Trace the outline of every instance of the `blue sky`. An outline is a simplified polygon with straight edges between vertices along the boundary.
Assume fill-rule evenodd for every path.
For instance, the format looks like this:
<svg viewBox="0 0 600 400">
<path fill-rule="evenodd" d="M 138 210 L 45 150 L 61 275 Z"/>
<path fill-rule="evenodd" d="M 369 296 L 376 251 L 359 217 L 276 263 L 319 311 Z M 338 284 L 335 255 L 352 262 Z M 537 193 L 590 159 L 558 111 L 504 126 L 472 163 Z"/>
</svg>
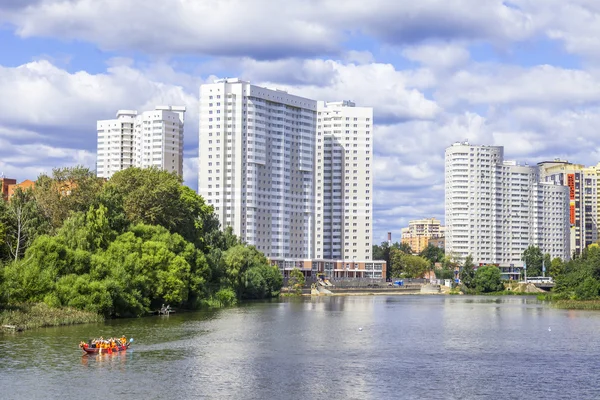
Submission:
<svg viewBox="0 0 600 400">
<path fill-rule="evenodd" d="M 296 94 L 323 100 L 349 99 L 362 106 L 373 106 L 375 116 L 375 242 L 382 242 L 390 230 L 396 240 L 409 219 L 443 216 L 443 148 L 460 139 L 479 144 L 504 145 L 507 158 L 530 163 L 559 157 L 591 166 L 600 162 L 600 12 L 600 2 L 592 0 L 516 0 L 509 2 L 490 0 L 370 0 L 286 0 L 170 0 L 2 0 L 0 6 L 0 174 L 24 180 L 56 167 L 80 164 L 95 167 L 96 120 L 112 118 L 118 109 L 149 109 L 158 104 L 187 105 L 184 180 L 196 189 L 198 142 L 197 101 L 199 84 L 221 77 L 241 77 L 259 85 L 285 89 Z"/>
</svg>

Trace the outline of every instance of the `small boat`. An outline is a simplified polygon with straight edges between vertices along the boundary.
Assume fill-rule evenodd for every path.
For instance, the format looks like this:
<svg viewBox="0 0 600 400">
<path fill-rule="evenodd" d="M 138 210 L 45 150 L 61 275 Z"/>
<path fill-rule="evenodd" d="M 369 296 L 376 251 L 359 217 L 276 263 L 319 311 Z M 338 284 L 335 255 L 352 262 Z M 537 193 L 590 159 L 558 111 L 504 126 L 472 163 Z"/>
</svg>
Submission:
<svg viewBox="0 0 600 400">
<path fill-rule="evenodd" d="M 96 347 L 92 347 L 87 343 L 83 342 L 79 344 L 79 346 L 85 354 L 110 354 L 114 353 L 123 352 L 127 350 L 133 341 L 133 337 L 124 345 L 118 345 L 114 347 L 109 349 Z"/>
</svg>

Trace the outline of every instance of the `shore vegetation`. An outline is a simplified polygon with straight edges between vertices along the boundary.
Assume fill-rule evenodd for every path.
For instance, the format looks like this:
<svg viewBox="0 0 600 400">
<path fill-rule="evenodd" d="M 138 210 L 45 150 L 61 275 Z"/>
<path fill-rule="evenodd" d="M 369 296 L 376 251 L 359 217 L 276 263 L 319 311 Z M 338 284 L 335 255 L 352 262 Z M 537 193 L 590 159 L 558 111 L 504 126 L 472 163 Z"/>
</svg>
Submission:
<svg viewBox="0 0 600 400">
<path fill-rule="evenodd" d="M 232 232 L 230 227 L 222 230 L 212 207 L 191 189 L 185 186 L 177 175 L 155 169 L 130 168 L 117 173 L 108 181 L 96 178 L 94 172 L 82 167 L 55 169 L 51 176 L 41 175 L 32 190 L 18 190 L 10 200 L 0 202 L 0 310 L 10 316 L 16 306 L 31 316 L 34 310 L 77 310 L 108 318 L 141 316 L 166 304 L 174 308 L 195 309 L 204 306 L 230 306 L 242 300 L 268 298 L 278 295 L 282 284 L 280 272 L 255 247 L 244 244 Z"/>
</svg>

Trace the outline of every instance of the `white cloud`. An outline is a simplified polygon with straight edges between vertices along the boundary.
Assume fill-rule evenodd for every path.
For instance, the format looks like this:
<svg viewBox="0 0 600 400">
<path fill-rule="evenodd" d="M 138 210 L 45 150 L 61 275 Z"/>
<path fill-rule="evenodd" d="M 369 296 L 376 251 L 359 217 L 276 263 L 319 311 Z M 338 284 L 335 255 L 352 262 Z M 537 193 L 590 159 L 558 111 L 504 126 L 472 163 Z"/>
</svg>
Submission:
<svg viewBox="0 0 600 400">
<path fill-rule="evenodd" d="M 433 119 L 440 111 L 439 106 L 416 88 L 417 85 L 426 86 L 431 83 L 432 76 L 425 71 L 398 71 L 391 64 L 373 63 L 360 65 L 343 63 L 331 60 L 287 60 L 285 61 L 248 61 L 244 62 L 244 77 L 250 78 L 255 84 L 272 88 L 280 88 L 296 94 L 310 98 L 328 101 L 353 100 L 360 106 L 371 106 L 375 108 L 375 117 L 386 120 L 423 119 Z M 297 83 L 295 76 L 303 76 L 302 84 Z M 279 70 L 278 74 L 270 75 L 269 72 Z"/>
<path fill-rule="evenodd" d="M 530 15 L 517 8 L 507 6 L 502 0 L 455 0 L 449 3 L 443 0 L 423 0 L 416 2 L 385 0 L 372 0 L 367 4 L 362 0 L 346 0 L 341 7 L 339 0 L 290 0 L 283 3 L 278 0 L 232 0 L 226 1 L 210 0 L 198 1 L 184 0 L 160 1 L 138 0 L 60 0 L 28 1 L 18 8 L 12 0 L 10 5 L 0 6 L 0 17 L 14 25 L 17 33 L 23 37 L 39 36 L 88 41 L 106 50 L 133 50 L 156 54 L 194 53 L 221 56 L 251 56 L 258 59 L 270 59 L 340 53 L 342 42 L 357 35 L 369 35 L 391 44 L 402 45 L 432 40 L 487 40 L 500 43 L 524 39 L 534 33 Z"/>
<path fill-rule="evenodd" d="M 55 140 L 85 143 L 88 150 L 95 146 L 96 130 L 96 120 L 113 118 L 118 109 L 152 109 L 157 105 L 169 104 L 176 105 L 184 105 L 188 107 L 187 119 L 193 131 L 198 132 L 192 127 L 197 126 L 197 91 L 189 93 L 183 87 L 158 81 L 158 74 L 154 70 L 146 71 L 122 64 L 109 67 L 105 73 L 91 74 L 84 71 L 72 73 L 57 67 L 44 59 L 13 68 L 0 66 L 0 118 L 3 122 L 3 132 L 14 132 L 24 129 L 33 130 L 43 128 Z"/>
<path fill-rule="evenodd" d="M 462 66 L 470 61 L 470 55 L 468 50 L 459 44 L 437 43 L 439 44 L 429 44 L 413 46 L 409 46 L 403 50 L 403 55 L 410 60 L 418 62 L 433 69 L 448 69 Z"/>
<path fill-rule="evenodd" d="M 4 174 L 8 178 L 12 178 L 22 181 L 26 179 L 34 180 L 42 173 L 50 173 L 54 167 L 63 167 L 81 165 L 85 166 L 93 170 L 95 166 L 96 157 L 95 153 L 79 149 L 53 146 L 37 141 L 42 137 L 41 135 L 29 136 L 35 140 L 26 144 L 15 144 L 13 140 L 8 140 L 0 137 L 0 174 Z M 0 127 L 0 130 L 4 130 L 4 127 Z"/>
<path fill-rule="evenodd" d="M 566 104 L 577 106 L 600 100 L 600 80 L 589 71 L 562 68 L 549 65 L 541 65 L 528 68 L 513 66 L 493 64 L 476 64 L 469 70 L 461 70 L 441 83 L 436 91 L 435 98 L 447 107 L 457 103 L 494 105 L 513 104 L 527 105 L 536 104 L 551 107 L 555 105 L 561 108 Z"/>
<path fill-rule="evenodd" d="M 46 36 L 89 41 L 106 50 L 136 49 L 151 53 L 203 53 L 217 55 L 233 55 L 250 53 L 259 58 L 274 58 L 295 54 L 316 54 L 331 51 L 341 36 L 324 24 L 311 20 L 310 2 L 300 1 L 290 5 L 268 0 L 236 1 L 219 1 L 215 0 L 199 1 L 180 0 L 172 1 L 154 1 L 150 4 L 145 0 L 81 0 L 61 1 L 44 1 L 19 10 L 5 11 L 4 18 L 16 26 L 16 32 L 22 37 Z"/>
</svg>

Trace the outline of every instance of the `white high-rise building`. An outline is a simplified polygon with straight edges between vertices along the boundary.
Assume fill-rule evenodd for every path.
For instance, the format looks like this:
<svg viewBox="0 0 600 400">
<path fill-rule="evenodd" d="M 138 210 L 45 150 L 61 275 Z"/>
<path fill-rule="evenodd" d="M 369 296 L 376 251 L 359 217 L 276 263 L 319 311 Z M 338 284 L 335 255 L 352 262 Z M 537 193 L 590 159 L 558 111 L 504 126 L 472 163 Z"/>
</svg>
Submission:
<svg viewBox="0 0 600 400">
<path fill-rule="evenodd" d="M 315 182 L 316 203 L 315 208 L 316 218 L 314 240 L 316 258 L 352 260 L 371 260 L 372 239 L 373 169 L 373 110 L 369 107 L 357 107 L 351 101 L 331 102 L 318 101 Z"/>
<path fill-rule="evenodd" d="M 102 120 L 97 122 L 97 177 L 110 178 L 114 173 L 133 166 L 142 168 L 153 167 L 176 173 L 181 177 L 183 173 L 183 153 L 184 119 L 185 107 L 167 106 L 157 106 L 155 110 L 143 112 L 140 116 L 135 110 L 119 110 L 114 120 Z"/>
<path fill-rule="evenodd" d="M 214 208 L 223 227 L 231 226 L 234 233 L 247 243 L 251 244 L 271 258 L 313 258 L 314 250 L 311 245 L 314 220 L 314 160 L 317 102 L 278 90 L 272 90 L 256 86 L 238 79 L 223 79 L 211 84 L 205 84 L 200 87 L 199 162 L 199 192 Z"/>
<path fill-rule="evenodd" d="M 569 228 L 569 210 L 568 187 L 540 182 L 539 171 L 536 166 L 520 165 L 513 161 L 503 161 L 503 146 L 476 146 L 467 142 L 453 144 L 445 150 L 445 232 L 446 252 L 455 254 L 463 259 L 470 254 L 476 264 L 498 264 L 506 277 L 516 278 L 518 274 L 517 268 L 524 266 L 521 258 L 524 251 L 529 245 L 537 246 L 545 253 L 568 260 L 570 253 Z"/>
</svg>

